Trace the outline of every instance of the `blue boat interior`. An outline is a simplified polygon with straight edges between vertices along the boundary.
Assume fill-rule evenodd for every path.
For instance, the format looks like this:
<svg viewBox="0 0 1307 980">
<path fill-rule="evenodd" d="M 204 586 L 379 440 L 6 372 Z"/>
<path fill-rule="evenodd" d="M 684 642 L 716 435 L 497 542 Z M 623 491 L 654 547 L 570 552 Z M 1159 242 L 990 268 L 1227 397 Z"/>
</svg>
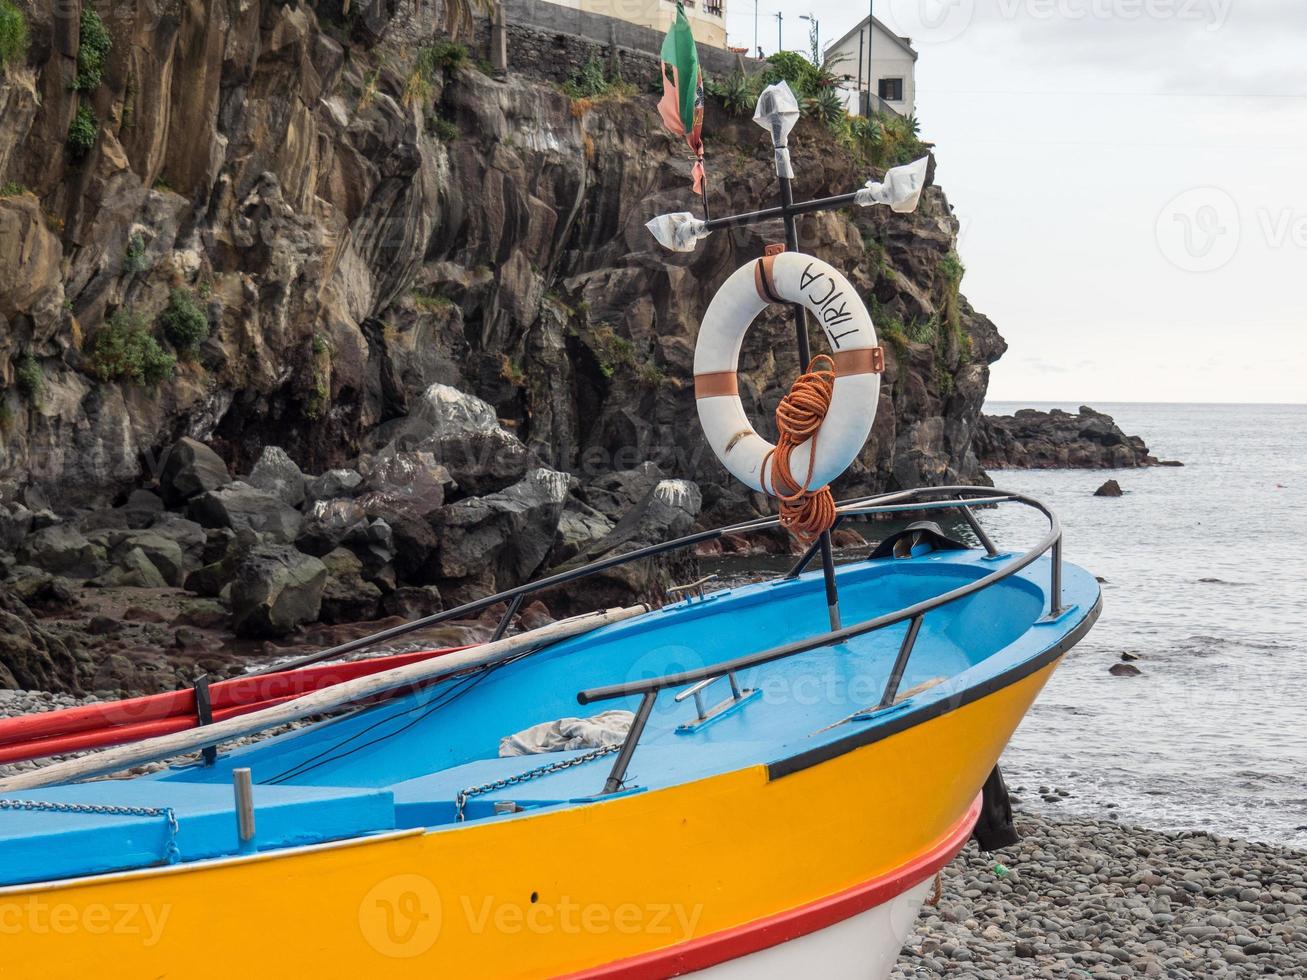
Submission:
<svg viewBox="0 0 1307 980">
<path fill-rule="evenodd" d="M 548 808 L 599 805 L 613 755 L 562 768 L 555 765 L 588 755 L 586 750 L 500 758 L 500 739 L 542 722 L 638 707 L 638 696 L 580 707 L 578 691 L 698 669 L 829 631 L 822 575 L 818 570 L 790 580 L 772 580 L 694 597 L 525 655 L 219 755 L 214 765 L 190 764 L 134 778 L 103 780 L 9 794 L 10 799 L 36 801 L 42 810 L 0 810 L 0 886 L 219 858 L 240 853 L 232 785 L 234 767 L 252 769 L 256 835 L 246 849 L 273 850 L 418 828 L 447 833 L 487 820 L 516 819 Z M 675 689 L 659 694 L 620 793 L 642 792 L 790 757 L 932 708 L 945 711 L 948 699 L 996 685 L 1039 662 L 1091 619 L 1100 596 L 1095 578 L 1076 566 L 1063 564 L 1063 609 L 1050 616 L 1050 558 L 1042 557 L 1023 570 L 926 614 L 893 706 L 877 708 L 908 626 L 902 623 L 747 670 L 735 676 L 744 697 L 734 700 L 726 677 L 701 692 L 706 709 L 725 708 L 702 724 L 693 699 L 675 700 Z M 837 568 L 842 621 L 855 624 L 943 594 L 991 574 L 1014 555 L 987 556 L 982 550 L 957 550 L 847 563 Z M 459 814 L 460 792 L 513 780 L 468 796 Z M 85 813 L 87 803 L 131 812 Z"/>
</svg>

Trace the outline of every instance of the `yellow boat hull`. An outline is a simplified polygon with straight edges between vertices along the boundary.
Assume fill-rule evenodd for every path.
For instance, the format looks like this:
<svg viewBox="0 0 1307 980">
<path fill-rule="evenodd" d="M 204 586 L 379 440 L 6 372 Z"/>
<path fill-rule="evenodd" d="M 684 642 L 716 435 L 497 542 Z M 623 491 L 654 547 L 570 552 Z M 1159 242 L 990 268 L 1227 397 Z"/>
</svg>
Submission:
<svg viewBox="0 0 1307 980">
<path fill-rule="evenodd" d="M 779 776 L 762 765 L 665 789 L 621 795 L 605 802 L 427 832 L 412 831 L 275 853 L 0 890 L 0 977 L 163 978 L 327 976 L 442 977 L 660 976 L 700 969 L 794 937 L 793 923 L 836 896 L 873 893 L 887 881 L 911 891 L 957 849 L 974 819 L 976 796 L 1007 741 L 1056 666 L 1051 664 L 996 691 L 894 734 Z"/>
</svg>

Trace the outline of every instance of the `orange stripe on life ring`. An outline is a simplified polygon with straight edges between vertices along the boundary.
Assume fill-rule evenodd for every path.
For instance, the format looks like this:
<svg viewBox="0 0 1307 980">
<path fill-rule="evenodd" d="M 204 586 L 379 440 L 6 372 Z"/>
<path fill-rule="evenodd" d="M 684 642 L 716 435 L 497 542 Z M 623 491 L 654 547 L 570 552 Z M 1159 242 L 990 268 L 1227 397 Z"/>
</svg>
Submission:
<svg viewBox="0 0 1307 980">
<path fill-rule="evenodd" d="M 770 303 L 784 303 L 784 299 L 778 295 L 774 287 L 774 273 L 775 255 L 768 255 L 758 260 L 755 266 L 755 287 L 760 298 Z"/>
<path fill-rule="evenodd" d="M 884 350 L 880 347 L 873 347 L 841 352 L 831 355 L 835 368 L 836 377 L 873 373 L 877 374 L 885 372 Z"/>
<path fill-rule="evenodd" d="M 737 371 L 722 371 L 695 375 L 695 398 L 699 399 L 729 395 L 736 396 L 739 392 Z"/>
</svg>

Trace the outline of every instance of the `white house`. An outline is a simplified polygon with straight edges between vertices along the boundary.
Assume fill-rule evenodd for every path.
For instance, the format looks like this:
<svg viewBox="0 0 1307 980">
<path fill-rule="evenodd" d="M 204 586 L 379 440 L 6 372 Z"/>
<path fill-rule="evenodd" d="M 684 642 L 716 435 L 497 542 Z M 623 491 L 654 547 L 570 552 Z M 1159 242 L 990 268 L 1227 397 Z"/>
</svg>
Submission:
<svg viewBox="0 0 1307 980">
<path fill-rule="evenodd" d="M 878 19 L 869 17 L 864 19 L 843 36 L 826 47 L 824 53 L 825 65 L 843 81 L 841 85 L 849 111 L 855 114 L 864 114 L 870 92 L 873 111 L 883 112 L 889 110 L 904 116 L 915 114 L 915 67 L 918 56 L 909 39 L 897 35 Z"/>
<path fill-rule="evenodd" d="M 551 0 L 561 6 L 616 18 L 665 33 L 675 19 L 676 5 L 674 0 Z M 683 0 L 687 17 L 690 23 L 697 43 L 722 48 L 726 48 L 725 8 L 726 0 Z"/>
</svg>

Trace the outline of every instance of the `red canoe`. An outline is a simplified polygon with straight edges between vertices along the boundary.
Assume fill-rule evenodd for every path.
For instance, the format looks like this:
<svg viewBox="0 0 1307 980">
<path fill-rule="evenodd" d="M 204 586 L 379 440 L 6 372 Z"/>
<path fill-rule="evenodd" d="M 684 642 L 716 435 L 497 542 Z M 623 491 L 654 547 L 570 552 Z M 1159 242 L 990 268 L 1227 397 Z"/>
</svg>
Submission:
<svg viewBox="0 0 1307 980">
<path fill-rule="evenodd" d="M 41 713 L 0 720 L 0 763 L 10 763 L 127 743 L 186 730 L 199 725 L 194 688 L 167 693 Z M 313 666 L 283 672 L 234 678 L 212 683 L 209 687 L 213 721 L 218 721 L 266 708 L 347 681 L 465 649 L 457 647 L 341 663 Z"/>
</svg>

